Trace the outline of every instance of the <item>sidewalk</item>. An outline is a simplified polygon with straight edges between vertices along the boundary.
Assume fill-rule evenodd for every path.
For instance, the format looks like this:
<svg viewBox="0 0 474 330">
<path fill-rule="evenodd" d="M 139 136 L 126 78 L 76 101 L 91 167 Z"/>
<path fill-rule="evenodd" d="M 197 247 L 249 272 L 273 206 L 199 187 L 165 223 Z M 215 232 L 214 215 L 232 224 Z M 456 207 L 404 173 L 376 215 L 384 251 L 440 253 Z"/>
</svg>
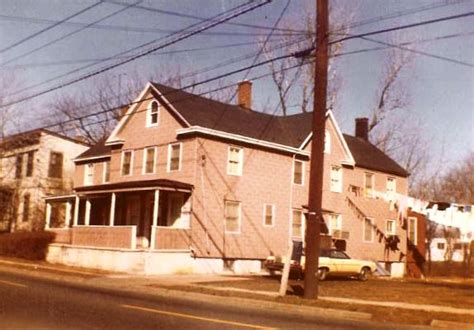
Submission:
<svg viewBox="0 0 474 330">
<path fill-rule="evenodd" d="M 201 301 L 212 304 L 232 305 L 263 310 L 269 309 L 308 317 L 319 316 L 330 318 L 335 318 L 365 320 L 373 319 L 374 312 L 380 313 L 380 309 L 391 311 L 400 310 L 434 313 L 430 321 L 441 327 L 444 321 L 437 321 L 438 315 L 452 314 L 457 317 L 445 321 L 462 321 L 461 316 L 469 316 L 469 323 L 474 317 L 474 309 L 465 309 L 446 306 L 402 303 L 395 301 L 375 301 L 327 296 L 322 296 L 316 301 L 307 301 L 295 296 L 279 297 L 275 291 L 261 290 L 248 290 L 236 287 L 235 283 L 261 278 L 261 276 L 203 275 L 173 275 L 151 276 L 134 276 L 125 274 L 107 273 L 99 271 L 79 269 L 65 266 L 0 258 L 0 267 L 37 277 L 43 280 L 52 280 L 84 290 L 98 291 L 110 294 L 134 296 L 141 299 L 153 299 L 173 296 L 180 299 Z M 456 323 L 458 328 L 473 328 L 466 323 Z M 212 283 L 222 282 L 226 286 L 217 286 Z M 429 323 L 418 323 L 427 325 Z"/>
</svg>

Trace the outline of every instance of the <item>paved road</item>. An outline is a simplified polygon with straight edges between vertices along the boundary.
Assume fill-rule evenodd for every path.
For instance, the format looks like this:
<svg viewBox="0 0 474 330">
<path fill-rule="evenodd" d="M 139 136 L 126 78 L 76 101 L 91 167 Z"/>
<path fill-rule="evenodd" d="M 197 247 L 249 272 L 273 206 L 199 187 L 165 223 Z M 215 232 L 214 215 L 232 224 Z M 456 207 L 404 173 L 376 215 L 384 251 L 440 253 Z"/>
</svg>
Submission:
<svg viewBox="0 0 474 330">
<path fill-rule="evenodd" d="M 174 298 L 139 299 L 125 296 L 122 294 L 104 293 L 91 290 L 82 290 L 74 286 L 45 280 L 41 280 L 0 270 L 0 328 L 21 328 L 36 329 L 40 328 L 57 329 L 73 328 L 78 329 L 201 329 L 246 329 L 281 328 L 293 329 L 316 328 L 320 329 L 333 328 L 379 328 L 377 324 L 365 322 L 319 319 L 306 319 L 299 317 L 285 316 L 271 311 L 265 312 L 231 306 L 217 306 L 202 302 L 185 301 Z"/>
</svg>

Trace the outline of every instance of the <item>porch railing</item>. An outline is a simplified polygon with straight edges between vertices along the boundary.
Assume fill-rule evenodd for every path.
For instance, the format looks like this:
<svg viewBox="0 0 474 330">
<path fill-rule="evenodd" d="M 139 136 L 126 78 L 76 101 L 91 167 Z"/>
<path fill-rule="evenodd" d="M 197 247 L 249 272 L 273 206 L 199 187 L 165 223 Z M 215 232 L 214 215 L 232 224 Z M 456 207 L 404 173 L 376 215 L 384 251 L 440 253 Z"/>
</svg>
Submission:
<svg viewBox="0 0 474 330">
<path fill-rule="evenodd" d="M 155 249 L 161 249 L 178 250 L 189 249 L 190 243 L 191 242 L 190 235 L 190 229 L 167 227 L 154 226 L 156 227 L 152 227 L 154 234 L 154 245 L 151 246 Z"/>
<path fill-rule="evenodd" d="M 53 232 L 56 234 L 53 242 L 55 243 L 64 244 L 71 244 L 72 235 L 71 232 L 72 228 L 49 228 L 48 231 Z"/>
<path fill-rule="evenodd" d="M 102 247 L 107 248 L 136 249 L 136 226 L 76 226 L 71 229 L 71 244 L 79 246 Z"/>
</svg>

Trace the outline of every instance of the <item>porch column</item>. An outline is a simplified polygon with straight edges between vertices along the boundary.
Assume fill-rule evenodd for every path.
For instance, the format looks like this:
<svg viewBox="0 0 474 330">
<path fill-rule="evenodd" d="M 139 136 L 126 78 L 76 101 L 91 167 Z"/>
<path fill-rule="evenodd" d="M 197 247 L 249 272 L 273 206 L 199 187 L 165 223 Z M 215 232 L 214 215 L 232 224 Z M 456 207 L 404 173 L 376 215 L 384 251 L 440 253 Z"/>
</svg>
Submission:
<svg viewBox="0 0 474 330">
<path fill-rule="evenodd" d="M 80 204 L 80 200 L 79 196 L 76 196 L 75 198 L 74 213 L 73 226 L 77 226 L 78 225 L 79 211 Z"/>
<path fill-rule="evenodd" d="M 84 224 L 85 226 L 89 226 L 90 222 L 90 218 L 91 204 L 90 199 L 87 199 L 86 201 L 85 218 Z"/>
<path fill-rule="evenodd" d="M 111 198 L 110 213 L 109 222 L 109 226 L 114 226 L 115 212 L 116 197 L 116 193 L 112 193 Z"/>
<path fill-rule="evenodd" d="M 49 229 L 50 227 L 51 215 L 52 211 L 52 207 L 51 203 L 47 202 L 46 203 L 45 221 L 45 229 Z"/>
<path fill-rule="evenodd" d="M 65 218 L 65 228 L 69 228 L 70 227 L 71 217 L 72 203 L 71 201 L 67 201 L 66 205 Z"/>
<path fill-rule="evenodd" d="M 160 195 L 159 189 L 156 189 L 154 193 L 153 213 L 152 224 L 151 236 L 150 249 L 154 249 L 155 248 L 156 234 L 156 228 L 158 219 L 159 207 L 159 193 Z"/>
</svg>

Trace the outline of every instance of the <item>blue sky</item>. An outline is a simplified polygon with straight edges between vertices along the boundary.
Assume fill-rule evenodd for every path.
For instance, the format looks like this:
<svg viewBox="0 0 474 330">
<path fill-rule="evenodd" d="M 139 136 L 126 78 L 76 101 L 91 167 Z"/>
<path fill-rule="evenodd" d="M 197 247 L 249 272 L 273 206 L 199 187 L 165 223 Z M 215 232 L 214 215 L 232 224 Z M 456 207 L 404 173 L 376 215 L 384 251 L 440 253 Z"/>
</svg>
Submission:
<svg viewBox="0 0 474 330">
<path fill-rule="evenodd" d="M 176 30 L 197 22 L 191 18 L 183 18 L 131 7 L 99 24 L 133 28 L 141 31 L 125 31 L 114 29 L 87 29 L 28 56 L 16 60 L 20 55 L 77 29 L 77 25 L 61 25 L 10 50 L 0 53 L 0 69 L 4 74 L 14 72 L 18 82 L 17 90 L 80 67 L 88 63 L 81 60 L 104 58 L 165 35 L 151 29 Z M 427 138 L 430 153 L 437 156 L 444 149 L 447 165 L 452 165 L 474 148 L 474 70 L 472 66 L 466 66 L 418 54 L 408 71 L 403 73 L 403 82 L 410 94 L 409 110 Z M 338 96 L 336 117 L 343 131 L 353 133 L 354 118 L 368 115 L 375 102 L 375 92 L 379 86 L 383 65 L 389 51 L 382 50 L 341 57 L 337 64 L 344 81 Z M 333 3 L 356 22 L 386 16 L 393 13 L 426 7 L 426 10 L 353 28 L 350 32 L 354 34 L 474 11 L 474 1 L 342 0 Z M 60 20 L 96 2 L 92 0 L 2 0 L 0 20 L 0 50 L 48 26 L 44 20 Z M 474 63 L 474 28 L 474 17 L 470 17 L 404 30 L 396 34 L 398 42 L 430 39 L 453 34 L 462 34 L 462 36 L 415 44 L 413 49 L 467 63 Z M 113 77 L 136 71 L 144 75 L 159 71 L 186 73 L 258 50 L 258 45 L 250 44 L 226 48 L 164 55 L 151 55 L 108 72 Z M 229 25 L 221 25 L 208 31 L 224 34 L 194 36 L 165 50 L 177 50 L 254 42 L 265 37 L 267 30 Z M 209 17 L 240 4 L 245 1 L 203 0 L 159 1 L 143 0 L 140 5 L 203 17 Z M 32 128 L 39 123 L 36 119 L 48 115 L 48 104 L 60 93 L 73 94 L 80 90 L 86 91 L 94 86 L 88 80 L 18 105 L 15 112 Z M 272 3 L 231 21 L 272 27 L 287 1 L 275 0 Z M 274 87 L 268 79 L 254 81 L 254 109 L 262 109 L 276 98 Z M 314 12 L 314 0 L 291 1 L 281 23 L 302 21 L 307 12 Z M 70 21 L 88 23 L 124 8 L 108 1 Z M 345 42 L 344 51 L 372 48 L 378 45 L 359 39 Z M 252 59 L 210 72 L 201 78 L 208 77 L 250 64 Z M 372 38 L 391 43 L 395 34 L 387 33 Z M 268 72 L 267 66 L 251 71 L 249 77 Z M 240 80 L 244 75 L 237 75 L 225 79 L 230 83 Z M 43 85 L 36 92 L 66 79 L 62 78 L 54 83 Z M 116 0 L 120 2 L 134 3 L 130 0 Z"/>
</svg>

